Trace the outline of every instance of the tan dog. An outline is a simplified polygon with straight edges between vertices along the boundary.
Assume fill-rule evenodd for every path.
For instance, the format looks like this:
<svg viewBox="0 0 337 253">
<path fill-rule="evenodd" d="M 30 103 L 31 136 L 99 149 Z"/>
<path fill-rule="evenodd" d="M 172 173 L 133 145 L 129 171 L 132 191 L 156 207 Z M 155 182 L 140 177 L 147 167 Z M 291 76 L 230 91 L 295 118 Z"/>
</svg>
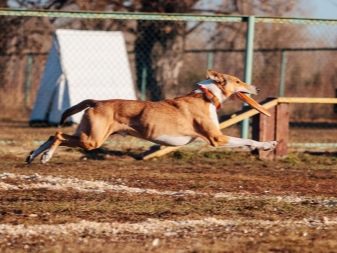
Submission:
<svg viewBox="0 0 337 253">
<path fill-rule="evenodd" d="M 254 149 L 270 150 L 276 147 L 276 141 L 262 142 L 226 136 L 220 130 L 216 110 L 228 98 L 234 94 L 238 94 L 255 108 L 267 114 L 260 105 L 253 100 L 248 98 L 243 93 L 256 94 L 255 86 L 247 84 L 232 76 L 208 70 L 207 75 L 208 79 L 198 83 L 199 88 L 188 95 L 156 102 L 112 99 L 102 101 L 86 100 L 66 110 L 62 115 L 61 124 L 71 115 L 86 109 L 82 119 L 74 135 L 69 135 L 58 132 L 30 154 L 26 159 L 27 163 L 31 163 L 35 157 L 44 152 L 41 158 L 42 163 L 49 161 L 58 146 L 79 147 L 90 150 L 100 147 L 109 136 L 116 133 L 127 134 L 161 144 L 171 146 L 178 146 L 188 144 L 197 138 L 201 138 L 213 146 L 240 147 L 244 146 Z"/>
</svg>

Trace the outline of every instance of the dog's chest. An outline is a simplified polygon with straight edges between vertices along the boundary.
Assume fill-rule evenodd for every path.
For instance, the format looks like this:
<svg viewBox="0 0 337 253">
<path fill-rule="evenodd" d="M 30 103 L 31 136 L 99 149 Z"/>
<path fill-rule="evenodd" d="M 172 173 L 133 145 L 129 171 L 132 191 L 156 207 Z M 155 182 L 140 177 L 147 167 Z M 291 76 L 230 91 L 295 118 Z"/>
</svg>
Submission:
<svg viewBox="0 0 337 253">
<path fill-rule="evenodd" d="M 172 146 L 179 146 L 187 144 L 194 140 L 195 138 L 188 136 L 175 136 L 165 135 L 161 135 L 152 140 L 154 141 L 153 142 L 160 144 Z"/>
<path fill-rule="evenodd" d="M 212 121 L 219 129 L 219 123 L 218 116 L 216 110 L 217 110 L 214 104 L 210 104 L 209 109 L 209 114 Z"/>
<path fill-rule="evenodd" d="M 158 136 L 151 141 L 158 143 L 159 144 L 160 144 L 172 146 L 178 146 L 185 145 L 195 140 L 195 137 L 189 136 L 181 136 L 167 135 L 163 134 L 163 135 Z M 209 107 L 209 116 L 211 120 L 216 127 L 219 127 L 219 123 L 217 114 L 216 109 L 216 108 L 212 103 Z"/>
</svg>

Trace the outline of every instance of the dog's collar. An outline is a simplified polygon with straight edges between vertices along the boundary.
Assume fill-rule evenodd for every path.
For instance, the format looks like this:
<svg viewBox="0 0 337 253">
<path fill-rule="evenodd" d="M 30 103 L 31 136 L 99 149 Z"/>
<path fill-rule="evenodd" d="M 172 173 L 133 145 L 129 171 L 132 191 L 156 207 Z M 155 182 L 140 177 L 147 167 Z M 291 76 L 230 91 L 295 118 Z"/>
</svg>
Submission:
<svg viewBox="0 0 337 253">
<path fill-rule="evenodd" d="M 205 95 L 207 99 L 211 101 L 215 106 L 218 111 L 221 107 L 221 104 L 219 100 L 214 94 L 213 92 L 212 92 L 208 89 L 201 85 L 200 84 L 199 88 Z"/>
</svg>

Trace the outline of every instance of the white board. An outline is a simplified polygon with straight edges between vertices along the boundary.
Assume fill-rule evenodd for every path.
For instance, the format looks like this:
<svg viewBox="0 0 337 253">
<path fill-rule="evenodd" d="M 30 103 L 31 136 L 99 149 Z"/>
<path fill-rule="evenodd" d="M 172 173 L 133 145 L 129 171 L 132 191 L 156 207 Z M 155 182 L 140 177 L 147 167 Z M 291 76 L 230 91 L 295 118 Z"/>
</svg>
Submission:
<svg viewBox="0 0 337 253">
<path fill-rule="evenodd" d="M 36 102 L 31 117 L 31 122 L 45 120 L 52 124 L 58 123 L 64 110 L 80 102 L 85 99 L 95 99 L 99 100 L 112 99 L 136 99 L 136 94 L 131 74 L 124 38 L 121 32 L 86 31 L 74 30 L 62 30 L 56 30 L 54 42 L 48 58 Z M 83 112 L 72 116 L 70 121 L 79 123 Z"/>
</svg>

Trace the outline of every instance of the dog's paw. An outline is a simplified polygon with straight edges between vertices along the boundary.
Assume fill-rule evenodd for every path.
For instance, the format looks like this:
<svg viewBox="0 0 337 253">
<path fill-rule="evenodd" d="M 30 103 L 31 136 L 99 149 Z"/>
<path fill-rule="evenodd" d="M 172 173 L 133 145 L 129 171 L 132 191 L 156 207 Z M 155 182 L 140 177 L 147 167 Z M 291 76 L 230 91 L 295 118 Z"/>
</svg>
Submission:
<svg viewBox="0 0 337 253">
<path fill-rule="evenodd" d="M 25 161 L 27 164 L 31 164 L 31 162 L 32 162 L 34 158 L 33 155 L 33 151 L 31 151 L 29 155 L 26 157 Z"/>
<path fill-rule="evenodd" d="M 277 145 L 277 141 L 269 141 L 267 142 L 263 142 L 262 149 L 266 151 L 269 150 L 273 150 L 275 149 Z"/>
<path fill-rule="evenodd" d="M 42 164 L 44 164 L 48 162 L 51 158 L 52 157 L 52 153 L 50 151 L 46 151 L 46 153 L 45 151 L 41 157 L 41 160 L 40 160 Z"/>
</svg>

